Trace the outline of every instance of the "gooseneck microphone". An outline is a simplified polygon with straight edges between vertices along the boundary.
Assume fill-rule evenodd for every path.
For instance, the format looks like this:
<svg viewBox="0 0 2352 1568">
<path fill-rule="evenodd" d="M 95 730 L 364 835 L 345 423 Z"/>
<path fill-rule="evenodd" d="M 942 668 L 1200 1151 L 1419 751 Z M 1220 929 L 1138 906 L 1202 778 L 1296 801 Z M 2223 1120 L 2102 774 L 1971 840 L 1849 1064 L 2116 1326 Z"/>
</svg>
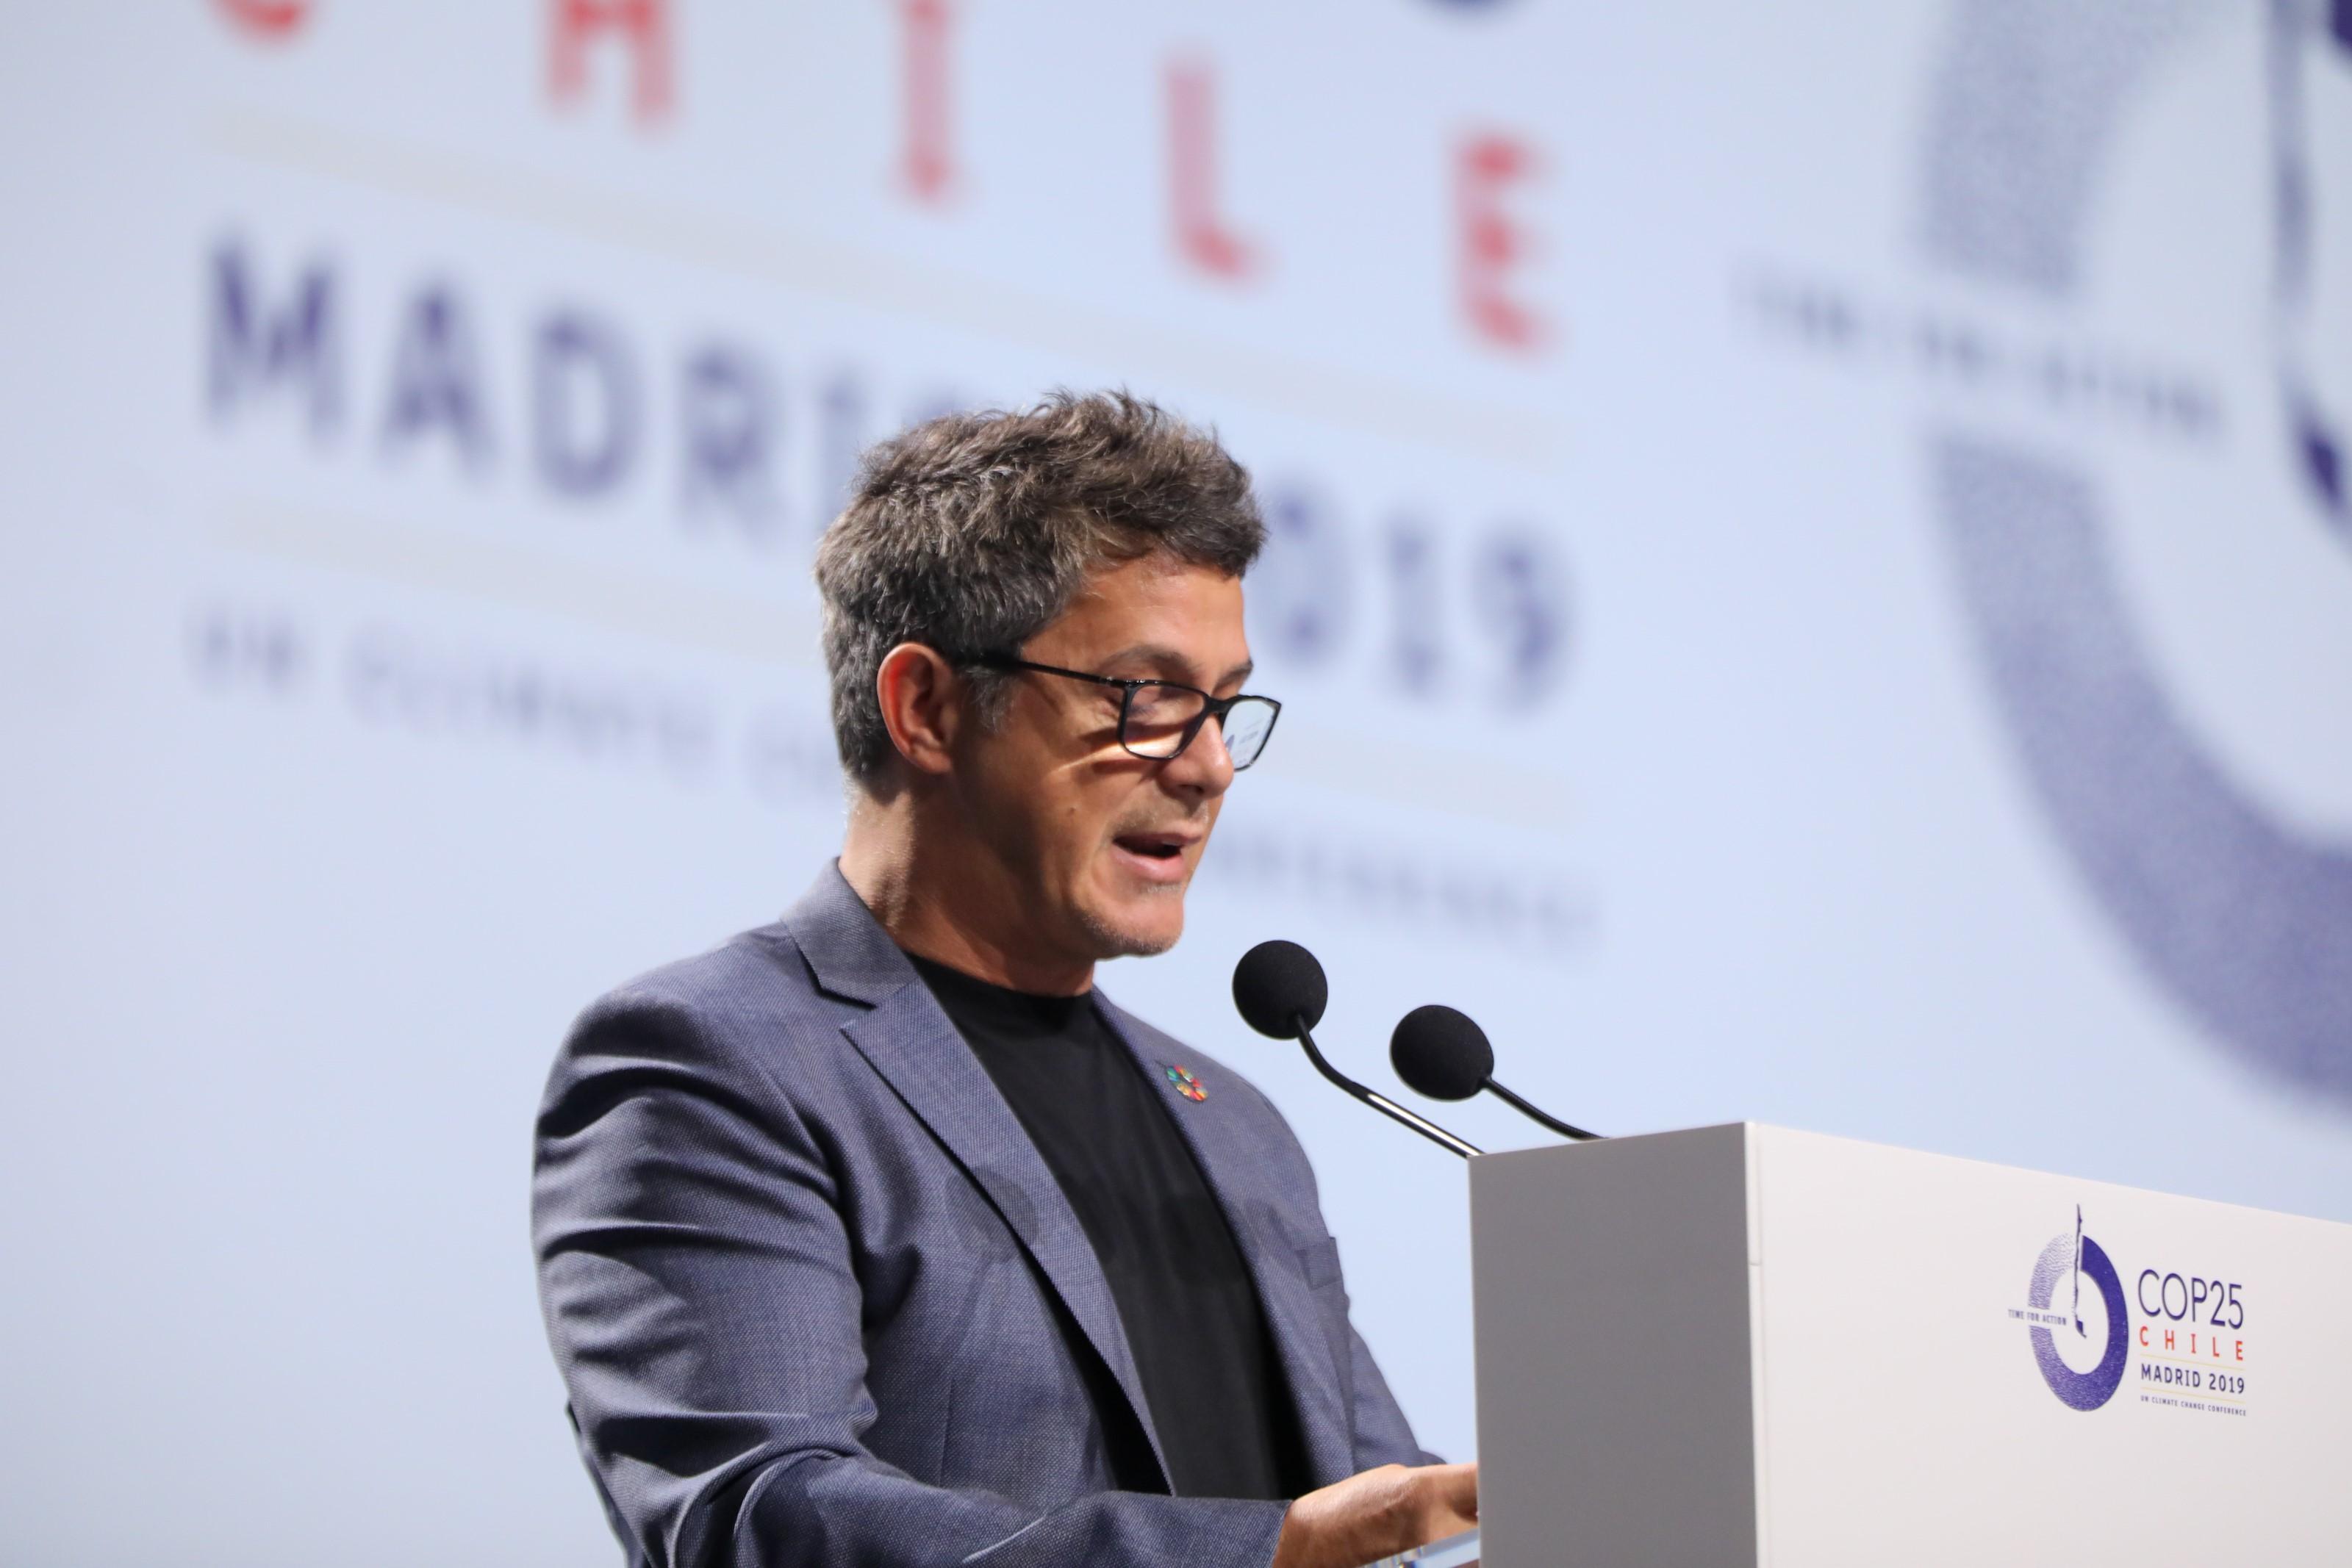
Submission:
<svg viewBox="0 0 2352 1568">
<path fill-rule="evenodd" d="M 1475 1022 L 1455 1009 L 1433 1003 L 1412 1009 L 1399 1022 L 1391 1037 L 1391 1061 L 1400 1080 L 1420 1095 L 1442 1101 L 1464 1101 L 1482 1091 L 1489 1092 L 1548 1129 L 1572 1139 L 1590 1140 L 1601 1136 L 1553 1117 L 1493 1079 L 1494 1055 L 1488 1038 Z"/>
<path fill-rule="evenodd" d="M 1235 1005 L 1245 1021 L 1258 1032 L 1278 1040 L 1297 1040 L 1316 1070 L 1345 1092 L 1464 1158 L 1484 1151 L 1339 1072 L 1327 1061 L 1311 1037 L 1311 1028 L 1320 1020 L 1328 1002 L 1328 981 L 1320 964 L 1304 946 L 1285 940 L 1271 940 L 1254 946 L 1236 965 L 1233 985 Z"/>
</svg>

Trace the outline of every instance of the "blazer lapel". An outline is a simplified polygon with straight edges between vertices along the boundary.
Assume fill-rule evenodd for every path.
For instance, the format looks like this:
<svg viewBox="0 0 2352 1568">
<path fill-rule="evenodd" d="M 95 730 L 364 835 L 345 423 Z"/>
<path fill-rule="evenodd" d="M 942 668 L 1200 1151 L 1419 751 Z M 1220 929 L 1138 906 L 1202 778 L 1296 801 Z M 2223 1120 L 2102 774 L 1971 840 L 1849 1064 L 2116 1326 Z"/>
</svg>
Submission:
<svg viewBox="0 0 2352 1568">
<path fill-rule="evenodd" d="M 785 919 L 798 946 L 824 988 L 868 1004 L 873 1009 L 843 1026 L 846 1036 L 979 1186 L 1027 1250 L 1111 1373 L 1147 1437 L 1164 1482 L 1169 1470 L 1108 1284 L 1089 1240 L 1050 1170 L 999 1091 L 909 964 L 835 867 Z"/>
<path fill-rule="evenodd" d="M 1178 1043 L 1112 1004 L 1097 991 L 1101 1009 L 1147 1076 L 1159 1089 L 1222 1209 L 1255 1284 L 1297 1411 L 1316 1484 L 1328 1485 L 1354 1473 L 1352 1426 L 1331 1343 L 1296 1247 L 1276 1225 L 1254 1218 L 1268 1197 L 1251 1179 L 1266 1166 L 1265 1152 L 1234 1112 L 1241 1103 L 1238 1093 L 1219 1097 L 1214 1072 L 1196 1073 L 1208 1096 L 1196 1103 L 1182 1099 L 1166 1075 L 1171 1066 L 1188 1065 Z"/>
</svg>

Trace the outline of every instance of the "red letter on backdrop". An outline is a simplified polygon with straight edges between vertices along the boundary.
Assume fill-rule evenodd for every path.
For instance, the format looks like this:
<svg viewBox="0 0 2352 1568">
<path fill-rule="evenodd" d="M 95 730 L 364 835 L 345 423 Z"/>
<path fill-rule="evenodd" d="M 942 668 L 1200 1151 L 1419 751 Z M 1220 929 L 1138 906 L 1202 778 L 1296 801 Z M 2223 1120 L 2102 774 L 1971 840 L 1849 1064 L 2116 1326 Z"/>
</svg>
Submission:
<svg viewBox="0 0 2352 1568">
<path fill-rule="evenodd" d="M 1213 275 L 1234 280 L 1247 276 L 1256 266 L 1249 246 L 1226 227 L 1217 214 L 1214 132 L 1214 79 L 1208 67 L 1198 62 L 1171 61 L 1165 71 L 1169 131 L 1170 184 L 1174 235 L 1180 254 L 1192 266 Z"/>
<path fill-rule="evenodd" d="M 1501 188 L 1529 176 L 1534 171 L 1534 155 L 1525 143 L 1502 135 L 1483 134 L 1465 141 L 1457 156 L 1455 197 L 1460 230 L 1458 278 L 1462 306 L 1476 335 L 1497 346 L 1524 350 L 1535 347 L 1542 335 L 1540 323 L 1529 310 L 1505 292 L 1506 275 L 1525 256 L 1526 235 L 1502 209 Z"/>
<path fill-rule="evenodd" d="M 936 204 L 943 200 L 951 183 L 950 92 L 948 38 L 951 18 L 950 0 L 902 0 L 904 140 L 903 177 L 917 200 Z"/>
<path fill-rule="evenodd" d="M 578 96 L 584 89 L 586 46 L 594 35 L 609 30 L 620 33 L 631 47 L 635 113 L 641 121 L 656 120 L 667 113 L 671 104 L 670 37 L 667 0 L 551 0 L 548 83 L 551 98 L 560 102 Z"/>
<path fill-rule="evenodd" d="M 220 10 L 255 37 L 272 41 L 287 39 L 308 20 L 310 0 L 217 0 Z"/>
</svg>

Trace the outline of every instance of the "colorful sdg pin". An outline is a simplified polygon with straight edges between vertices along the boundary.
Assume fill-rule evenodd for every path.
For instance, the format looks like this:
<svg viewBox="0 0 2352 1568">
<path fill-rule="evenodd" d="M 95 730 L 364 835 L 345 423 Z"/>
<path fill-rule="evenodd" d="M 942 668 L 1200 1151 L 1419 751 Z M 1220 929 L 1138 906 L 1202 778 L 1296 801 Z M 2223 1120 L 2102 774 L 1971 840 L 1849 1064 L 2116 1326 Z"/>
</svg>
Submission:
<svg viewBox="0 0 2352 1568">
<path fill-rule="evenodd" d="M 1185 1067 L 1171 1064 L 1167 1066 L 1165 1075 L 1177 1092 L 1187 1099 L 1196 1103 L 1206 1100 L 1206 1091 L 1196 1077 Z"/>
</svg>

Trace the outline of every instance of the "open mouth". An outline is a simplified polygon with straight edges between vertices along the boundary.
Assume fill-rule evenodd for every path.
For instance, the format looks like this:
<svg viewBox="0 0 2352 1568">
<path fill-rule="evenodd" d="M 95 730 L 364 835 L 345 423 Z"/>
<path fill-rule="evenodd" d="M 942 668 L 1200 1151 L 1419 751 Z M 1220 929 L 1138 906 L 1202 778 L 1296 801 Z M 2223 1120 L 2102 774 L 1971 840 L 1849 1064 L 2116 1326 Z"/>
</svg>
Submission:
<svg viewBox="0 0 2352 1568">
<path fill-rule="evenodd" d="M 1118 847 L 1135 856 L 1151 861 L 1172 862 L 1181 859 L 1185 841 L 1178 835 L 1149 834 L 1119 835 L 1114 841 Z"/>
<path fill-rule="evenodd" d="M 1112 841 L 1113 856 L 1130 876 L 1144 883 L 1168 889 L 1181 888 L 1190 874 L 1184 851 L 1199 841 L 1197 836 L 1180 830 L 1135 831 L 1116 835 Z"/>
</svg>

